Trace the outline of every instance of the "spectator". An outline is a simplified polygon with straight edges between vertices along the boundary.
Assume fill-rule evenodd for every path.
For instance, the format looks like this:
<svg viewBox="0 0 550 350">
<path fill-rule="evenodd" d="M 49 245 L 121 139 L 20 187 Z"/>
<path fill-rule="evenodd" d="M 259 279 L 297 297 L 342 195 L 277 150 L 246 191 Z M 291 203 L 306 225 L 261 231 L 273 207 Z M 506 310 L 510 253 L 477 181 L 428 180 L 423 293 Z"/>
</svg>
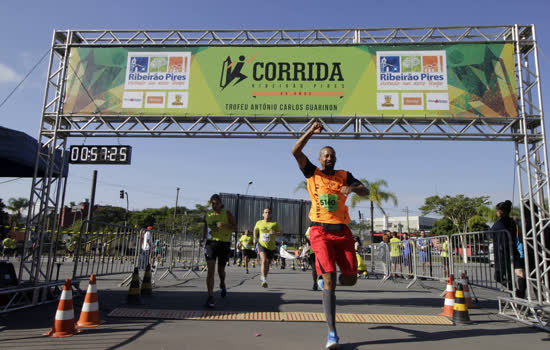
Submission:
<svg viewBox="0 0 550 350">
<path fill-rule="evenodd" d="M 401 275 L 403 274 L 402 265 L 403 259 L 402 252 L 402 248 L 401 239 L 397 238 L 397 234 L 394 232 L 390 234 L 392 238 L 391 238 L 389 242 L 390 246 L 390 251 L 393 275 L 393 278 L 396 278 L 396 274 L 397 266 L 399 266 L 399 270 Z"/>
<path fill-rule="evenodd" d="M 153 228 L 152 226 L 148 226 L 147 229 L 143 235 L 141 245 L 140 264 L 140 268 L 145 269 L 148 264 L 149 264 L 149 260 L 151 255 L 151 248 L 153 244 L 152 239 L 151 231 Z"/>
</svg>

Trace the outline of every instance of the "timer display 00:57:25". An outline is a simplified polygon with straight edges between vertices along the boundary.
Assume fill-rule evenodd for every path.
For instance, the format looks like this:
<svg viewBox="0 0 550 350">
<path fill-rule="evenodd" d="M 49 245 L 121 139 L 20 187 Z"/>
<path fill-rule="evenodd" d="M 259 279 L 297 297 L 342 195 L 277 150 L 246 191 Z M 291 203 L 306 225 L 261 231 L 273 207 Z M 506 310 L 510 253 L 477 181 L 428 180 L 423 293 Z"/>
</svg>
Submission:
<svg viewBox="0 0 550 350">
<path fill-rule="evenodd" d="M 115 146 L 94 146 L 76 145 L 70 147 L 70 163 L 90 163 L 119 164 L 130 164 L 131 154 L 131 146 L 123 146 L 119 145 Z"/>
</svg>

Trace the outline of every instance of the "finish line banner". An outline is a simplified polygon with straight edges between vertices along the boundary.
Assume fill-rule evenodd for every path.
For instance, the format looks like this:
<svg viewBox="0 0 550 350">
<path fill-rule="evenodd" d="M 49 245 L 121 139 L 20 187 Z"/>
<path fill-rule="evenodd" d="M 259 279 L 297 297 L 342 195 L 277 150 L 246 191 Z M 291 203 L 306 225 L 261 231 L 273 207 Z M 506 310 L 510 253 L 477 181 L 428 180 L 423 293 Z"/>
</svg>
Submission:
<svg viewBox="0 0 550 350">
<path fill-rule="evenodd" d="M 282 116 L 379 116 L 518 117 L 517 89 L 513 43 L 473 43 L 469 44 L 429 45 L 381 45 L 282 47 L 200 47 L 168 48 L 72 48 L 63 113 L 78 115 L 171 115 Z"/>
</svg>

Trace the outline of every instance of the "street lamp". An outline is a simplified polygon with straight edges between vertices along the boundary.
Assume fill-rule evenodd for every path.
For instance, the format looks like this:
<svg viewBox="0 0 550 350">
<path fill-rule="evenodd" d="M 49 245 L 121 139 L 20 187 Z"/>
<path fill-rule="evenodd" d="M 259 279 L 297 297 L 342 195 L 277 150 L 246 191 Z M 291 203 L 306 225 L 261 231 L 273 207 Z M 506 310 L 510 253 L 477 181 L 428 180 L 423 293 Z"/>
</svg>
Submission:
<svg viewBox="0 0 550 350">
<path fill-rule="evenodd" d="M 246 190 L 245 195 L 247 195 L 250 187 L 253 183 L 252 179 L 250 182 L 249 180 Z"/>
</svg>

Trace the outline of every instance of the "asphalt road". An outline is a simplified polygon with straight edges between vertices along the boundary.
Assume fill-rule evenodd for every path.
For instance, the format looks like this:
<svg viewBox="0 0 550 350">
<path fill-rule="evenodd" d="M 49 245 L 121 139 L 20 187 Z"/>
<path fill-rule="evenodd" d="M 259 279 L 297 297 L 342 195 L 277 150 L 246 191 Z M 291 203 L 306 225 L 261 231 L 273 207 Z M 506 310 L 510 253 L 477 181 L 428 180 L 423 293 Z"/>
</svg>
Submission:
<svg viewBox="0 0 550 350">
<path fill-rule="evenodd" d="M 321 322 L 210 321 L 201 321 L 161 318 L 154 319 L 107 316 L 114 310 L 125 308 L 143 308 L 153 310 L 202 311 L 206 295 L 205 274 L 191 274 L 184 278 L 185 271 L 175 269 L 176 279 L 171 276 L 156 281 L 152 297 L 142 298 L 142 306 L 126 306 L 127 287 L 118 287 L 128 274 L 101 276 L 97 279 L 101 318 L 106 322 L 95 328 L 84 328 L 81 333 L 68 338 L 54 338 L 40 336 L 52 327 L 57 303 L 50 304 L 0 315 L 0 349 L 225 349 L 323 349 L 326 340 L 327 326 Z M 479 301 L 476 308 L 468 311 L 473 324 L 447 326 L 425 325 L 342 323 L 337 325 L 341 341 L 341 349 L 395 349 L 404 347 L 423 349 L 517 349 L 521 348 L 546 349 L 550 348 L 550 334 L 498 316 L 497 297 L 500 293 L 480 288 L 474 288 Z M 227 270 L 228 297 L 223 299 L 216 293 L 216 310 L 240 312 L 322 312 L 321 292 L 312 290 L 311 272 L 274 269 L 268 278 L 270 287 L 264 290 L 260 287 L 258 266 L 247 275 L 241 268 L 230 266 Z M 445 286 L 438 282 L 420 282 L 407 289 L 407 281 L 402 280 L 382 282 L 375 278 L 359 280 L 356 286 L 337 288 L 337 313 L 413 315 L 440 315 L 444 300 L 440 295 Z M 74 298 L 75 315 L 78 320 L 83 298 Z M 72 270 L 68 264 L 61 267 L 61 278 Z M 88 282 L 84 280 L 80 286 L 85 290 Z"/>
</svg>

